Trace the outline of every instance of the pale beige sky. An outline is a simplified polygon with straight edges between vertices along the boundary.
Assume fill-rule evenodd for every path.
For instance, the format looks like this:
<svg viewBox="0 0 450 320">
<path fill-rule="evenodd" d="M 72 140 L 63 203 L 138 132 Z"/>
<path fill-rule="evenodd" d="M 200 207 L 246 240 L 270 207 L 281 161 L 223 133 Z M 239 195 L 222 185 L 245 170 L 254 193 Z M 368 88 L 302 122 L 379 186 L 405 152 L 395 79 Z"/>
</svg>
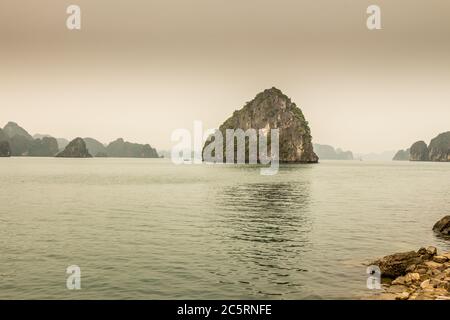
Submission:
<svg viewBox="0 0 450 320">
<path fill-rule="evenodd" d="M 207 128 L 215 127 L 265 88 L 277 86 L 301 107 L 310 124 L 314 142 L 329 144 L 356 152 L 376 152 L 407 147 L 419 138 L 428 141 L 439 133 L 450 129 L 450 2 L 442 0 L 371 0 L 270 0 L 121 0 L 52 0 L 1 0 L 0 5 L 0 127 L 10 120 L 17 122 L 32 133 L 46 133 L 59 137 L 91 136 L 105 143 L 119 137 L 165 149 L 171 148 L 170 134 L 175 128 L 192 128 L 193 120 L 202 120 Z M 66 6 L 77 3 L 82 9 L 82 31 L 70 31 L 65 28 Z M 371 4 L 381 5 L 383 30 L 369 31 L 366 27 L 366 9 Z"/>
</svg>

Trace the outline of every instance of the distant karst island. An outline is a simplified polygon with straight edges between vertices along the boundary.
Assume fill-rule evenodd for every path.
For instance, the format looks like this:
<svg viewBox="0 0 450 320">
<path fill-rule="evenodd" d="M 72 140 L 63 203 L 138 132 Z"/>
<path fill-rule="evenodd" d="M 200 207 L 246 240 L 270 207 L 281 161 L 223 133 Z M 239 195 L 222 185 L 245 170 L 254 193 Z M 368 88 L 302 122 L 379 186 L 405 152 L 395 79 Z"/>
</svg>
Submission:
<svg viewBox="0 0 450 320">
<path fill-rule="evenodd" d="M 20 156 L 41 157 L 71 157 L 78 158 L 101 157 L 118 157 L 141 158 L 158 158 L 159 156 L 156 150 L 148 144 L 140 144 L 128 142 L 120 138 L 106 145 L 92 138 L 82 138 L 78 137 L 71 141 L 63 138 L 55 138 L 48 135 L 37 134 L 32 136 L 23 128 L 14 122 L 8 122 L 3 129 L 0 128 L 0 157 Z"/>
<path fill-rule="evenodd" d="M 267 129 L 268 136 L 271 129 L 279 129 L 279 161 L 282 163 L 317 163 L 319 158 L 314 151 L 311 133 L 309 126 L 300 108 L 298 108 L 294 102 L 279 89 L 273 87 L 257 94 L 255 98 L 246 104 L 241 109 L 237 110 L 226 120 L 220 125 L 219 129 L 223 136 L 226 136 L 226 129 L 241 129 L 245 131 L 249 129 Z M 204 144 L 203 151 L 210 144 L 214 142 L 214 136 L 211 136 Z M 248 141 L 245 142 L 245 154 L 248 155 L 249 151 Z M 225 146 L 223 149 L 223 160 L 226 160 Z M 270 150 L 270 141 L 267 148 Z M 236 151 L 234 162 L 236 162 Z"/>
<path fill-rule="evenodd" d="M 394 156 L 393 160 L 398 161 L 423 161 L 446 162 L 450 162 L 450 131 L 440 134 L 431 140 L 430 144 L 428 145 L 423 141 L 418 141 L 413 143 L 411 147 L 405 150 L 399 150 L 395 156 Z"/>
<path fill-rule="evenodd" d="M 273 129 L 279 129 L 279 162 L 284 163 L 316 163 L 320 160 L 351 160 L 355 159 L 378 160 L 383 155 L 361 155 L 323 144 L 313 144 L 311 130 L 301 109 L 287 96 L 279 89 L 272 87 L 257 94 L 255 98 L 236 111 L 220 125 L 218 130 L 226 137 L 226 129 L 241 129 L 245 131 L 249 129 L 264 129 L 268 133 Z M 49 135 L 41 134 L 32 135 L 15 122 L 8 122 L 0 132 L 0 157 L 22 156 L 37 157 L 70 157 L 79 158 L 102 157 L 160 158 L 156 149 L 147 144 L 132 143 L 120 138 L 107 144 L 90 137 L 78 137 L 70 141 L 64 138 L 56 138 Z M 423 141 L 417 141 L 409 148 L 395 152 L 385 152 L 385 160 L 391 159 L 395 161 L 421 161 L 450 162 L 450 131 L 439 134 L 428 145 Z M 203 147 L 203 151 L 215 140 L 213 135 L 208 138 Z M 249 145 L 246 139 L 245 146 L 245 153 L 247 158 L 249 153 Z M 223 161 L 226 161 L 226 151 L 224 146 L 223 151 Z M 165 156 L 169 156 L 170 151 L 162 152 Z M 270 139 L 268 139 L 268 152 L 270 152 Z M 234 161 L 236 162 L 236 151 Z"/>
<path fill-rule="evenodd" d="M 354 158 L 353 153 L 350 151 L 343 151 L 342 149 L 338 148 L 335 149 L 333 146 L 320 144 L 314 144 L 314 150 L 318 157 L 322 160 L 353 160 Z"/>
</svg>

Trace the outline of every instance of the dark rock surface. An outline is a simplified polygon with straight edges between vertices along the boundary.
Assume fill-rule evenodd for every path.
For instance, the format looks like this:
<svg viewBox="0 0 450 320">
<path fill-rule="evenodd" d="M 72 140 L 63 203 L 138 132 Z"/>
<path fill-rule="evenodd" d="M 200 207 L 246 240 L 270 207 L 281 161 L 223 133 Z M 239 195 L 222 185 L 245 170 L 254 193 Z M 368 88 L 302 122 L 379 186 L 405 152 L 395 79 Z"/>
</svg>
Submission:
<svg viewBox="0 0 450 320">
<path fill-rule="evenodd" d="M 410 149 L 410 161 L 428 161 L 429 159 L 429 151 L 427 146 L 425 142 L 423 141 L 418 141 L 413 144 Z"/>
<path fill-rule="evenodd" d="M 412 265 L 421 263 L 423 260 L 423 254 L 413 251 L 408 252 L 396 253 L 382 258 L 371 263 L 373 265 L 377 265 L 380 269 L 383 277 L 391 278 L 395 278 L 404 274 L 409 266 Z"/>
<path fill-rule="evenodd" d="M 436 223 L 433 227 L 433 231 L 445 236 L 450 236 L 450 215 L 444 217 L 437 222 Z"/>
<path fill-rule="evenodd" d="M 450 131 L 448 132 L 442 133 L 433 139 L 431 141 L 428 147 L 429 151 L 429 160 L 432 161 L 436 161 L 445 162 L 450 161 Z"/>
<path fill-rule="evenodd" d="M 78 137 L 71 141 L 66 147 L 63 151 L 56 155 L 56 157 L 80 158 L 91 158 L 92 156 L 89 152 L 83 139 Z"/>
</svg>

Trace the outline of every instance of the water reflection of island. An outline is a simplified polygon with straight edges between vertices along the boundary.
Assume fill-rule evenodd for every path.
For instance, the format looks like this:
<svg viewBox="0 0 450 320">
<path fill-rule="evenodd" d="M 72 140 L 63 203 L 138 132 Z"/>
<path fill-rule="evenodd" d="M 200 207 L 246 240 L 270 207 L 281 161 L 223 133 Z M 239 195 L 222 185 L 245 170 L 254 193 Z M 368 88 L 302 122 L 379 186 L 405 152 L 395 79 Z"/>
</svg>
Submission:
<svg viewBox="0 0 450 320">
<path fill-rule="evenodd" d="M 310 211 L 309 207 L 310 189 L 309 182 L 296 181 L 283 183 L 253 183 L 237 184 L 225 187 L 216 193 L 214 230 L 224 243 L 221 249 L 227 260 L 235 264 L 239 274 L 234 276 L 236 282 L 248 285 L 248 290 L 255 294 L 262 295 L 281 295 L 298 291 L 302 285 L 308 266 L 302 258 L 304 252 L 312 250 L 309 238 L 311 227 Z"/>
</svg>

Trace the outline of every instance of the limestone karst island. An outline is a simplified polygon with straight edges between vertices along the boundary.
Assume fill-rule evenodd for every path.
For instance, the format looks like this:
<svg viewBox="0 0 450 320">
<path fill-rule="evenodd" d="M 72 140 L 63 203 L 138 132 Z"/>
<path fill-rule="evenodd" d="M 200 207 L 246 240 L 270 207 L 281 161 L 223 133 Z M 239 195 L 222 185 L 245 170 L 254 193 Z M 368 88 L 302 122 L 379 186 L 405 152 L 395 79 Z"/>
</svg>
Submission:
<svg viewBox="0 0 450 320">
<path fill-rule="evenodd" d="M 148 144 L 140 144 L 128 142 L 120 138 L 106 145 L 92 138 L 83 138 L 78 137 L 70 141 L 64 138 L 55 138 L 48 135 L 36 134 L 32 136 L 23 128 L 14 122 L 8 122 L 2 130 L 0 127 L 0 156 L 4 157 L 17 156 L 42 157 L 56 157 L 79 158 L 102 157 L 156 158 L 159 158 L 157 151 Z"/>
<path fill-rule="evenodd" d="M 240 109 L 236 111 L 220 125 L 219 129 L 225 138 L 227 129 L 241 129 L 244 131 L 251 129 L 279 129 L 279 161 L 283 163 L 317 163 L 319 159 L 314 151 L 310 127 L 301 110 L 294 102 L 279 89 L 272 87 L 256 95 L 256 97 Z M 209 144 L 215 142 L 212 138 L 205 142 L 204 150 Z M 226 160 L 226 151 L 224 146 L 223 155 L 224 162 Z M 246 141 L 246 154 L 248 154 L 248 141 Z"/>
</svg>

